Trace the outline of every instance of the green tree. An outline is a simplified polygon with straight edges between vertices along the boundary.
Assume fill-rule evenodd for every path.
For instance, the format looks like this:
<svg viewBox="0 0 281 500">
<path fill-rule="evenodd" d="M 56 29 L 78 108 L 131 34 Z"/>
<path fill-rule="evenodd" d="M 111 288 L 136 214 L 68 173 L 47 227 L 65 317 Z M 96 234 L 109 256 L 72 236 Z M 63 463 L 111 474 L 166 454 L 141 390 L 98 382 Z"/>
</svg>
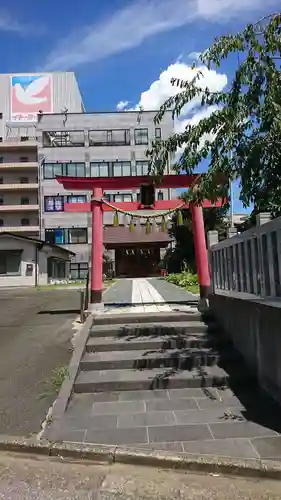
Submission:
<svg viewBox="0 0 281 500">
<path fill-rule="evenodd" d="M 150 160 L 151 173 L 158 176 L 162 175 L 170 154 L 176 152 L 180 147 L 184 150 L 179 160 L 174 166 L 175 170 L 192 174 L 203 159 L 209 159 L 208 173 L 200 178 L 197 191 L 189 191 L 189 198 L 198 201 L 208 198 L 213 200 L 222 195 L 226 195 L 230 179 L 241 179 L 240 200 L 247 206 L 254 202 L 255 212 L 267 209 L 275 216 L 280 213 L 281 201 L 281 80 L 280 65 L 281 33 L 281 13 L 275 13 L 260 20 L 255 24 L 248 24 L 243 32 L 233 35 L 223 36 L 216 40 L 212 46 L 201 55 L 201 63 L 210 68 L 219 67 L 227 57 L 237 57 L 237 68 L 232 82 L 227 90 L 220 92 L 212 92 L 200 84 L 201 74 L 199 69 L 191 81 L 172 80 L 172 84 L 179 87 L 179 93 L 166 101 L 155 117 L 155 124 L 160 123 L 166 110 L 173 109 L 173 117 L 178 117 L 187 103 L 199 97 L 202 108 L 210 106 L 215 107 L 215 111 L 195 125 L 188 125 L 183 133 L 175 134 L 167 140 L 155 141 L 147 153 Z"/>
</svg>

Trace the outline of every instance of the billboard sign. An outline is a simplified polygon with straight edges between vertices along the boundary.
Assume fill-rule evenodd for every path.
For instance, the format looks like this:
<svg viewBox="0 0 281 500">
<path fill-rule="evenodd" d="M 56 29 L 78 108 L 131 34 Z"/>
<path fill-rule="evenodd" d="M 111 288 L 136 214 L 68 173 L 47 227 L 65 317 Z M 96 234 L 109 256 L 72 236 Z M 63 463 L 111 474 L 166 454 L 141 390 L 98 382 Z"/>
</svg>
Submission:
<svg viewBox="0 0 281 500">
<path fill-rule="evenodd" d="M 40 110 L 44 113 L 50 113 L 53 111 L 52 100 L 52 76 L 47 74 L 37 74 L 33 75 L 15 75 L 11 76 L 11 121 L 17 122 L 28 121 L 37 121 L 37 115 Z"/>
</svg>

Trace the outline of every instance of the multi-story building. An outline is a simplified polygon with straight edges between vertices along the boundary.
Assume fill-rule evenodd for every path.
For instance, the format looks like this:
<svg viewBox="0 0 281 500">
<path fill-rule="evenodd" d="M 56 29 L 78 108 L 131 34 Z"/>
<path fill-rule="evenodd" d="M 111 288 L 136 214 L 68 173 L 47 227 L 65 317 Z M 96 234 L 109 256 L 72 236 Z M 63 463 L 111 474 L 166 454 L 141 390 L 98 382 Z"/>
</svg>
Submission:
<svg viewBox="0 0 281 500">
<path fill-rule="evenodd" d="M 89 213 L 71 213 L 63 211 L 65 203 L 89 201 L 90 193 L 82 192 L 67 192 L 56 180 L 56 175 L 63 175 L 83 177 L 101 177 L 146 175 L 148 171 L 148 162 L 146 156 L 146 151 L 155 137 L 166 139 L 173 133 L 173 121 L 171 112 L 166 113 L 160 126 L 155 126 L 153 119 L 155 115 L 154 111 L 128 111 L 124 112 L 40 114 L 37 125 L 39 158 L 43 159 L 39 179 L 41 187 L 40 198 L 42 218 L 42 229 L 41 238 L 48 242 L 63 245 L 77 254 L 71 265 L 72 277 L 83 278 L 87 274 L 90 253 L 91 227 Z M 135 272 L 133 268 L 135 264 L 134 259 L 123 259 L 124 255 L 129 255 L 128 249 L 145 247 L 147 251 L 154 249 L 155 261 L 159 261 L 161 248 L 165 248 L 170 240 L 168 235 L 155 230 L 149 237 L 143 230 L 132 235 L 127 228 L 122 227 L 123 221 L 120 228 L 113 227 L 113 212 L 104 212 L 105 231 L 104 236 L 105 247 L 109 250 L 117 275 L 129 275 Z M 105 194 L 110 201 L 138 201 L 139 191 L 109 191 Z M 176 191 L 169 189 L 159 190 L 155 193 L 158 200 L 176 198 Z M 166 173 L 171 173 L 171 167 L 169 163 L 166 168 Z"/>
<path fill-rule="evenodd" d="M 82 100 L 74 73 L 68 72 L 66 73 L 40 74 L 6 74 L 0 75 L 0 232 L 9 232 L 18 233 L 25 236 L 39 237 L 41 232 L 40 227 L 41 223 L 40 202 L 40 181 L 37 150 L 36 129 L 38 112 L 49 113 L 66 111 L 75 112 L 84 112 Z"/>
</svg>

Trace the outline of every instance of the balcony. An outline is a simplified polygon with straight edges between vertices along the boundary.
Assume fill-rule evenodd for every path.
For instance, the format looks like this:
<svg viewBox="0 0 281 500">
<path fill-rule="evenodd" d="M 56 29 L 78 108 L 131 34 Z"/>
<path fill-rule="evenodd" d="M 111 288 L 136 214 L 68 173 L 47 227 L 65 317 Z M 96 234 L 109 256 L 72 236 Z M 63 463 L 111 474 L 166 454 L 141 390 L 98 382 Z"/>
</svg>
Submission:
<svg viewBox="0 0 281 500">
<path fill-rule="evenodd" d="M 39 233 L 39 225 L 33 226 L 27 225 L 29 226 L 1 226 L 0 229 L 0 233 L 6 232 L 17 233 Z"/>
<path fill-rule="evenodd" d="M 38 167 L 38 163 L 36 162 L 19 162 L 15 163 L 0 163 L 0 170 L 22 170 L 37 169 Z"/>
<path fill-rule="evenodd" d="M 33 183 L 10 183 L 0 184 L 0 192 L 3 191 L 7 191 L 20 190 L 24 191 L 29 190 L 38 190 L 39 184 L 36 182 Z"/>
<path fill-rule="evenodd" d="M 0 205 L 0 212 L 27 212 L 36 211 L 36 213 L 39 209 L 39 205 L 37 204 L 18 204 L 20 205 L 14 204 L 15 205 L 10 204 L 12 205 Z"/>
<path fill-rule="evenodd" d="M 32 149 L 37 148 L 38 143 L 37 142 L 36 137 L 27 137 L 23 136 L 25 137 L 17 137 L 6 139 L 0 142 L 0 151 L 6 150 L 7 149 L 11 150 L 26 149 Z"/>
</svg>

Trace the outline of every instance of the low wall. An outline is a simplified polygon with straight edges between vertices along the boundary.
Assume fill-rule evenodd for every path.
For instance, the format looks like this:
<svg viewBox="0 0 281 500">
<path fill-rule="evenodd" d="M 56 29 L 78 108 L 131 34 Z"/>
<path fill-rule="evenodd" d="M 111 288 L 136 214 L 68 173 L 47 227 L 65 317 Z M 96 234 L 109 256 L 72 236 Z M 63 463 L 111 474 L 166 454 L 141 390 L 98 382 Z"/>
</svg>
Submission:
<svg viewBox="0 0 281 500">
<path fill-rule="evenodd" d="M 235 296 L 233 291 L 222 293 L 215 293 L 210 296 L 210 306 L 220 323 L 223 327 L 226 335 L 230 336 L 236 349 L 241 353 L 248 364 L 255 372 L 262 387 L 281 404 L 281 302 L 280 298 L 273 299 L 259 298 L 253 295 L 240 293 Z"/>
</svg>

